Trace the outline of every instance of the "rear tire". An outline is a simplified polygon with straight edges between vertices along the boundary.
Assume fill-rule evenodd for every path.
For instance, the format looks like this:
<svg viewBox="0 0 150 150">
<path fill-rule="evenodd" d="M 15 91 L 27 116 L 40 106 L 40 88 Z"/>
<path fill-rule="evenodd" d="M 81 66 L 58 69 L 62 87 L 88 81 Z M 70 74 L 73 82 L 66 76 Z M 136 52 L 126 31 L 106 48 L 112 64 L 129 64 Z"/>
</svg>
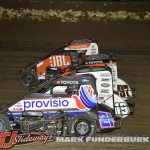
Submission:
<svg viewBox="0 0 150 150">
<path fill-rule="evenodd" d="M 2 114 L 0 114 L 0 132 L 3 132 L 10 131 L 10 123 L 8 118 L 6 118 L 8 117 Z"/>
<path fill-rule="evenodd" d="M 23 71 L 21 74 L 21 80 L 23 84 L 23 85 L 28 86 L 34 86 L 35 85 L 37 81 L 37 77 L 34 72 L 29 72 Z"/>
</svg>

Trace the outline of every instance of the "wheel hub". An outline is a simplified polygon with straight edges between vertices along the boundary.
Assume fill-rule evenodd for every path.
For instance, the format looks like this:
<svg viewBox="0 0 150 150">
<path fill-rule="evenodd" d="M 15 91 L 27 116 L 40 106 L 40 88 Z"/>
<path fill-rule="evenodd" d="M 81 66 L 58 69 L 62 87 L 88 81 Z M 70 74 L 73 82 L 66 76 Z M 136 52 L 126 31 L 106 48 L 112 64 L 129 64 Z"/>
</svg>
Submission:
<svg viewBox="0 0 150 150">
<path fill-rule="evenodd" d="M 77 132 L 81 135 L 86 135 L 89 131 L 89 127 L 88 123 L 84 122 L 81 122 L 77 124 L 76 128 Z"/>
</svg>

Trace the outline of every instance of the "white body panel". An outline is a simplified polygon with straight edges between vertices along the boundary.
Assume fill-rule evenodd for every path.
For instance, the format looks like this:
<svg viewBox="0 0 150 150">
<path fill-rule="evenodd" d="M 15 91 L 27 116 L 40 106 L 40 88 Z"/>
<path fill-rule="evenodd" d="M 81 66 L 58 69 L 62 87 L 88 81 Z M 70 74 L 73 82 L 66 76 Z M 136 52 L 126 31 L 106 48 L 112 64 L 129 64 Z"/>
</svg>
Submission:
<svg viewBox="0 0 150 150">
<path fill-rule="evenodd" d="M 84 55 L 95 55 L 99 54 L 98 47 L 99 46 L 95 43 L 84 43 L 86 44 L 83 43 L 81 44 L 74 44 L 70 45 L 63 50 L 69 50 L 67 51 L 71 50 L 75 50 L 80 52 L 81 51 L 85 51 L 86 49 L 86 54 Z"/>
<path fill-rule="evenodd" d="M 102 103 L 108 106 L 113 109 L 114 109 L 114 105 L 115 107 L 115 112 L 116 116 L 124 118 L 128 116 L 127 114 L 131 113 L 130 112 L 130 110 L 128 104 L 127 105 L 126 101 L 124 101 L 121 97 L 116 94 L 114 94 L 114 95 L 108 98 L 102 101 L 103 100 L 99 101 L 100 105 Z M 114 100 L 113 102 L 113 97 L 114 96 Z"/>
<path fill-rule="evenodd" d="M 123 99 L 119 96 L 116 94 L 114 94 L 113 89 L 113 84 L 112 80 L 113 81 L 111 73 L 108 71 L 97 71 L 99 72 L 77 73 L 78 75 L 83 74 L 91 74 L 95 76 L 96 80 L 96 87 L 98 95 L 97 97 L 98 99 L 98 103 L 103 103 L 109 107 L 113 109 L 114 109 L 114 105 L 115 107 L 115 113 L 117 116 L 121 116 L 123 118 L 127 117 L 130 112 L 128 104 L 126 103 L 124 99 Z M 119 106 L 120 104 L 120 108 Z"/>
<path fill-rule="evenodd" d="M 107 65 L 111 68 L 113 80 L 113 87 L 114 91 L 117 91 L 119 95 L 122 99 L 126 100 L 134 96 L 133 95 L 133 94 L 131 89 L 129 85 L 123 80 L 118 77 L 117 66 L 116 64 L 111 64 L 111 63 Z"/>
<path fill-rule="evenodd" d="M 111 63 L 107 65 L 111 68 L 113 80 L 113 87 L 114 91 L 117 91 L 119 96 L 123 99 L 126 100 L 127 100 L 132 97 L 133 97 L 133 94 L 131 89 L 129 85 L 123 80 L 118 77 L 117 66 L 116 64 L 111 64 Z"/>
<path fill-rule="evenodd" d="M 117 84 L 118 80 L 117 82 L 118 78 L 117 65 L 115 64 L 111 64 L 111 62 L 108 66 L 111 68 L 113 81 L 113 88 L 116 92 L 117 90 Z"/>
</svg>

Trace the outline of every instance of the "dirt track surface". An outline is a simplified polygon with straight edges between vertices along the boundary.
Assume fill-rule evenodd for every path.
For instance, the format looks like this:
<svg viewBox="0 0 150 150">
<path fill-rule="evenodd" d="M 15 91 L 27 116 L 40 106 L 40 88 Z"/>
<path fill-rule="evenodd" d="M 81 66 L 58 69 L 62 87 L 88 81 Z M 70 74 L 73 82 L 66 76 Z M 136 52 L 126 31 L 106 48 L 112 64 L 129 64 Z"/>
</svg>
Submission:
<svg viewBox="0 0 150 150">
<path fill-rule="evenodd" d="M 120 136 L 137 136 L 135 135 L 144 136 L 150 136 L 150 85 L 150 35 L 150 22 L 129 22 L 101 23 L 80 23 L 76 24 L 72 23 L 63 23 L 53 22 L 49 23 L 25 22 L 1 21 L 0 24 L 0 103 L 11 103 L 26 95 L 27 94 L 27 90 L 21 83 L 19 79 L 19 70 L 24 68 L 29 62 L 33 62 L 39 58 L 48 54 L 51 48 L 57 47 L 72 39 L 78 39 L 90 37 L 93 37 L 99 41 L 100 52 L 107 53 L 114 53 L 118 60 L 119 77 L 125 80 L 132 87 L 136 88 L 136 98 L 134 99 L 136 103 L 135 111 L 135 115 L 124 119 L 122 128 L 106 135 Z M 47 150 L 50 149 L 90 149 L 113 150 L 119 149 L 126 150 L 130 149 L 139 150 L 143 149 L 148 150 L 150 149 L 150 143 L 79 143 L 55 143 L 43 144 L 39 143 L 39 144 L 16 147 L 12 149 L 36 149 L 34 150 L 43 149 Z"/>
</svg>

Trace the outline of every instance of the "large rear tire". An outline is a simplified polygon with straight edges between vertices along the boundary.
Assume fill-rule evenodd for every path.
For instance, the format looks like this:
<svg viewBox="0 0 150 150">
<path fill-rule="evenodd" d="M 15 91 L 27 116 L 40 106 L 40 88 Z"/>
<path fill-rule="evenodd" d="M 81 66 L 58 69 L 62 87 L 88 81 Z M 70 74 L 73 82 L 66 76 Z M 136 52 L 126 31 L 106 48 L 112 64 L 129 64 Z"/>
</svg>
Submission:
<svg viewBox="0 0 150 150">
<path fill-rule="evenodd" d="M 23 84 L 24 85 L 29 87 L 30 86 L 34 86 L 35 85 L 37 81 L 37 77 L 34 72 L 29 72 L 23 71 L 21 74 L 21 80 Z"/>
</svg>

